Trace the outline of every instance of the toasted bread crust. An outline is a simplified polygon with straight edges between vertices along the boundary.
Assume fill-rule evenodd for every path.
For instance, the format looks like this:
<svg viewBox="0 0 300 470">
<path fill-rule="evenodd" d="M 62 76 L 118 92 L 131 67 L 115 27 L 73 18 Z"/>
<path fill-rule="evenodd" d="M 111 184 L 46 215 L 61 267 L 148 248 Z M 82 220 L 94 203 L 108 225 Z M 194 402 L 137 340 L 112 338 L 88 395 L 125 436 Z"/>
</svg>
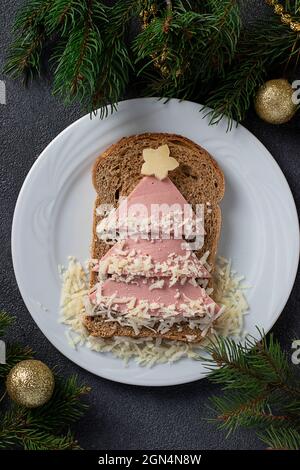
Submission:
<svg viewBox="0 0 300 470">
<path fill-rule="evenodd" d="M 93 167 L 92 178 L 97 195 L 95 205 L 93 223 L 93 234 L 91 248 L 91 258 L 99 259 L 112 247 L 97 237 L 96 230 L 97 225 L 102 218 L 96 214 L 96 207 L 102 203 L 113 204 L 116 208 L 120 196 L 128 196 L 142 177 L 140 172 L 142 164 L 142 149 L 147 147 L 156 148 L 163 144 L 168 144 L 171 156 L 175 157 L 179 163 L 179 167 L 168 175 L 190 204 L 194 205 L 209 202 L 210 206 L 205 206 L 205 225 L 206 235 L 204 245 L 200 250 L 196 251 L 196 256 L 201 257 L 206 251 L 210 251 L 209 263 L 214 266 L 221 225 L 221 212 L 219 203 L 223 197 L 225 189 L 225 184 L 223 172 L 208 152 L 197 144 L 186 138 L 175 134 L 157 133 L 147 133 L 123 138 L 111 146 L 98 157 Z M 86 316 L 84 322 L 91 335 L 107 338 L 115 336 L 123 336 L 136 337 L 132 328 L 121 326 L 116 322 L 105 322 L 99 317 Z M 162 335 L 143 327 L 137 337 L 160 337 L 173 340 L 187 341 L 186 335 L 197 335 L 195 341 L 201 341 L 201 331 L 192 330 L 186 325 L 180 333 L 175 326 L 170 331 Z M 97 273 L 90 271 L 90 282 L 91 288 L 97 281 Z"/>
</svg>

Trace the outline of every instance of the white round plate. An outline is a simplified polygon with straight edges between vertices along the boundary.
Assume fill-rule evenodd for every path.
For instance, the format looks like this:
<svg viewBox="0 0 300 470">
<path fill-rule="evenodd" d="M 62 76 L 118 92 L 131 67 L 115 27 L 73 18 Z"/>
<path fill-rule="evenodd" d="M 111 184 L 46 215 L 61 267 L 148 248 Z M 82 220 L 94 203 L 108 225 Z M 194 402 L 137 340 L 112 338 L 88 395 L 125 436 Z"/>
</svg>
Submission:
<svg viewBox="0 0 300 470">
<path fill-rule="evenodd" d="M 218 126 L 208 126 L 208 120 L 199 111 L 200 105 L 190 102 L 180 102 L 174 99 L 165 104 L 152 97 L 120 102 L 117 112 L 102 121 L 87 115 L 68 127 L 48 145 L 30 170 L 19 195 L 14 216 L 12 232 L 12 252 L 16 278 L 25 303 L 34 320 L 51 343 L 68 358 L 87 370 L 104 378 L 130 384 L 154 386 L 179 384 L 196 380 L 208 375 L 204 365 L 196 361 L 185 359 L 173 364 L 157 365 L 150 369 L 141 367 L 132 361 L 126 368 L 122 361 L 109 354 L 100 354 L 84 347 L 74 350 L 68 345 L 65 334 L 65 326 L 58 323 L 59 303 L 61 285 L 58 270 L 58 264 L 66 265 L 68 256 L 73 255 L 83 262 L 88 259 L 92 228 L 92 218 L 95 195 L 91 180 L 91 168 L 95 159 L 102 151 L 122 137 L 145 132 L 163 132 L 178 133 L 191 139 L 207 149 L 215 158 L 224 171 L 226 182 L 226 191 L 222 206 L 223 224 L 219 252 L 223 256 L 232 259 L 233 267 L 244 276 L 252 287 L 248 292 L 250 311 L 246 318 L 245 330 L 255 336 L 257 324 L 267 332 L 279 316 L 289 296 L 297 271 L 299 251 L 299 228 L 295 204 L 285 177 L 268 151 L 251 133 L 241 126 L 226 133 L 227 122 L 223 120 Z"/>
</svg>

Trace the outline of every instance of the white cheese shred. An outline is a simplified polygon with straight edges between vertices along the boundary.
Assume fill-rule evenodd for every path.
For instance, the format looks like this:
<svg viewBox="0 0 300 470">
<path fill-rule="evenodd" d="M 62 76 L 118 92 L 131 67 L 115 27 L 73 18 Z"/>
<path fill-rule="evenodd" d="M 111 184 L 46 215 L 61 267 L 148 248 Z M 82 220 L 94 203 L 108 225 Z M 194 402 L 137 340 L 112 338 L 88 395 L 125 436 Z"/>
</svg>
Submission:
<svg viewBox="0 0 300 470">
<path fill-rule="evenodd" d="M 70 257 L 67 269 L 60 267 L 60 274 L 62 279 L 61 312 L 59 321 L 69 327 L 66 333 L 70 347 L 75 348 L 85 345 L 92 350 L 103 353 L 110 353 L 121 359 L 127 364 L 132 359 L 142 366 L 151 367 L 156 364 L 163 363 L 172 363 L 184 357 L 195 359 L 199 359 L 201 351 L 207 342 L 209 335 L 200 343 L 193 343 L 193 336 L 187 337 L 188 342 L 164 340 L 160 338 L 140 338 L 114 337 L 110 339 L 106 339 L 90 336 L 81 319 L 86 312 L 87 298 L 89 291 L 88 272 L 74 257 Z M 213 275 L 213 283 L 214 287 L 213 296 L 215 302 L 224 307 L 224 312 L 214 324 L 214 334 L 221 336 L 239 338 L 243 337 L 244 323 L 244 315 L 248 312 L 249 308 L 245 295 L 246 287 L 242 285 L 243 277 L 231 269 L 231 261 L 219 256 Z"/>
</svg>

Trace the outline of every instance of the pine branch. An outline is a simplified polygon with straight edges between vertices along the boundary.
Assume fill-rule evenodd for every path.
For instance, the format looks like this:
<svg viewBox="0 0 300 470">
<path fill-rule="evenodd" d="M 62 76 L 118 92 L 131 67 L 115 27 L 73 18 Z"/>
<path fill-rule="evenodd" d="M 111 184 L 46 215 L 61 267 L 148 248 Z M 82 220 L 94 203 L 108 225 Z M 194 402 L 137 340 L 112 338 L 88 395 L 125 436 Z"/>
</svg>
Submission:
<svg viewBox="0 0 300 470">
<path fill-rule="evenodd" d="M 251 420 L 255 420 L 255 424 L 257 424 L 257 417 L 265 414 L 267 402 L 267 394 L 263 394 L 256 396 L 247 393 L 247 397 L 237 393 L 228 393 L 223 397 L 212 397 L 211 400 L 214 408 L 218 414 L 216 419 L 220 424 L 220 428 L 228 429 L 229 433 L 233 431 L 240 426 L 249 426 L 252 424 Z"/>
<path fill-rule="evenodd" d="M 90 95 L 94 92 L 96 76 L 98 76 L 101 64 L 100 59 L 100 55 L 103 45 L 98 28 L 92 23 L 90 13 L 88 11 L 85 20 L 83 24 L 75 26 L 65 44 L 61 44 L 57 47 L 55 58 L 59 59 L 55 72 L 53 93 L 61 96 L 67 104 L 70 103 L 76 99 L 82 102 Z"/>
<path fill-rule="evenodd" d="M 298 398 L 290 400 L 289 402 L 284 404 L 284 408 L 285 412 L 292 416 L 300 417 L 300 399 L 299 395 Z M 296 388 L 294 387 L 293 387 L 294 389 Z M 298 391 L 299 393 L 299 390 Z"/>
<path fill-rule="evenodd" d="M 269 334 L 268 342 L 261 332 L 261 340 L 255 344 L 255 353 L 249 355 L 250 366 L 262 372 L 263 379 L 269 384 L 269 387 L 274 387 L 281 388 L 286 393 L 300 397 L 300 390 L 289 385 L 289 381 L 292 376 L 287 356 L 282 350 L 279 342 L 275 340 L 273 334 Z"/>
<path fill-rule="evenodd" d="M 279 64 L 283 67 L 296 67 L 300 56 L 300 35 L 281 22 L 281 18 L 270 11 L 270 17 L 249 25 L 240 33 L 241 20 L 237 0 L 208 0 L 202 3 L 191 0 L 174 0 L 170 2 L 150 0 L 119 0 L 109 7 L 102 0 L 28 0 L 16 19 L 14 31 L 17 37 L 11 47 L 4 72 L 14 77 L 23 77 L 25 82 L 41 73 L 41 64 L 45 45 L 54 40 L 57 44 L 53 58 L 55 63 L 53 92 L 67 104 L 77 100 L 85 110 L 96 111 L 100 107 L 100 118 L 105 117 L 109 110 L 113 111 L 124 94 L 132 72 L 148 85 L 147 94 L 165 97 L 199 100 L 212 109 L 207 111 L 211 124 L 218 123 L 223 116 L 228 116 L 228 128 L 232 128 L 233 120 L 239 122 L 244 119 L 258 87 L 273 68 Z M 136 21 L 138 17 L 142 18 L 142 29 L 131 46 L 127 38 L 127 31 L 132 19 Z M 300 11 L 299 0 L 285 2 L 285 8 L 299 21 Z"/>
<path fill-rule="evenodd" d="M 15 78 L 22 77 L 25 84 L 36 75 L 39 75 L 41 70 L 41 60 L 42 50 L 47 38 L 43 22 L 48 11 L 52 4 L 52 0 L 29 0 L 20 11 L 16 18 L 14 26 L 14 31 L 17 35 L 9 50 L 8 58 L 3 72 Z"/>
<path fill-rule="evenodd" d="M 11 447 L 17 446 L 19 443 L 19 435 L 22 431 L 25 419 L 25 414 L 24 409 L 16 406 L 12 406 L 8 411 L 0 416 L 0 449 L 7 449 Z"/>
<path fill-rule="evenodd" d="M 210 356 L 201 358 L 207 363 L 206 367 L 213 372 L 209 377 L 213 382 L 224 384 L 224 389 L 244 389 L 245 391 L 258 390 L 261 392 L 265 390 L 266 383 L 260 370 L 256 370 L 251 367 L 249 356 L 255 352 L 255 342 L 251 337 L 247 339 L 245 345 L 241 343 L 237 343 L 233 340 L 229 338 L 223 338 L 219 337 L 210 342 L 206 349 Z"/>
<path fill-rule="evenodd" d="M 234 392 L 226 393 L 224 397 L 213 397 L 211 401 L 218 416 L 212 421 L 218 421 L 220 429 L 228 429 L 228 434 L 236 430 L 240 426 L 248 428 L 265 429 L 270 426 L 284 428 L 282 427 L 295 426 L 299 426 L 299 417 L 286 413 L 284 409 L 276 410 L 276 394 L 274 396 L 268 391 L 259 395 L 256 393 L 242 393 L 236 391 Z"/>
<path fill-rule="evenodd" d="M 49 36 L 55 32 L 59 32 L 63 37 L 68 34 L 70 30 L 76 27 L 76 24 L 83 22 L 87 11 L 88 3 L 80 0 L 52 0 L 51 8 L 49 9 L 45 18 L 45 27 Z M 103 6 L 101 2 L 97 2 L 99 10 L 103 10 Z"/>
<path fill-rule="evenodd" d="M 296 15 L 300 14 L 300 1 L 298 0 L 284 0 L 282 3 L 286 12 L 292 14 L 292 15 Z"/>
<path fill-rule="evenodd" d="M 4 311 L 0 311 L 0 338 L 4 335 L 8 327 L 14 322 L 14 318 L 5 312 Z"/>
<path fill-rule="evenodd" d="M 22 78 L 24 84 L 26 84 L 37 75 L 40 75 L 41 67 L 41 60 L 42 50 L 46 40 L 46 34 L 43 28 L 38 26 L 31 29 L 26 33 L 16 38 L 11 47 L 9 52 L 7 61 L 4 69 L 4 73 L 9 75 L 14 78 Z"/>
<path fill-rule="evenodd" d="M 197 79 L 201 72 L 199 67 L 201 54 L 206 46 L 208 36 L 211 35 L 214 28 L 214 18 L 208 15 L 200 15 L 194 12 L 189 11 L 182 13 L 166 11 L 162 17 L 154 18 L 148 26 L 139 34 L 134 42 L 133 49 L 137 58 L 135 63 L 140 64 L 138 74 L 142 74 L 150 81 L 149 86 L 149 93 L 167 97 L 176 96 L 184 98 L 194 91 L 197 84 Z M 198 68 L 195 68 L 195 64 L 198 64 Z"/>
<path fill-rule="evenodd" d="M 43 21 L 48 11 L 52 6 L 53 0 L 29 0 L 20 10 L 16 18 L 14 26 L 14 31 L 20 34 L 21 33 L 26 31 L 30 28 L 38 27 Z"/>
<path fill-rule="evenodd" d="M 87 405 L 81 400 L 83 395 L 89 392 L 89 388 L 78 384 L 77 378 L 74 376 L 64 381 L 56 376 L 56 382 L 54 394 L 50 401 L 41 407 L 33 409 L 29 409 L 16 405 L 12 405 L 9 411 L 4 414 L 0 420 L 0 448 L 6 448 L 18 446 L 26 449 L 39 450 L 59 450 L 69 449 L 71 450 L 79 448 L 78 444 L 68 427 L 80 418 L 87 409 Z"/>
<path fill-rule="evenodd" d="M 286 353 L 282 349 L 271 333 L 268 342 L 260 330 L 260 342 L 250 335 L 246 338 L 244 344 L 240 343 L 236 343 L 233 339 L 227 338 L 217 338 L 210 342 L 206 349 L 210 356 L 202 358 L 206 361 L 208 369 L 212 371 L 211 380 L 217 383 L 224 383 L 224 389 L 245 389 L 248 391 L 255 390 L 275 390 L 280 389 L 293 397 L 299 397 L 300 387 L 296 388 L 290 383 L 292 375 Z"/>
<path fill-rule="evenodd" d="M 213 109 L 206 113 L 210 118 L 210 124 L 217 124 L 224 116 L 228 116 L 228 129 L 232 128 L 233 120 L 239 122 L 244 119 L 259 85 L 262 84 L 268 72 L 273 64 L 291 65 L 296 64 L 300 53 L 300 37 L 284 25 L 277 16 L 274 15 L 266 20 L 258 21 L 247 30 L 242 36 L 237 46 L 237 53 L 234 61 L 231 67 L 226 71 L 224 80 L 216 83 L 204 105 Z"/>
<path fill-rule="evenodd" d="M 94 91 L 91 97 L 90 108 L 91 111 L 100 108 L 100 118 L 107 116 L 109 110 L 112 112 L 125 91 L 127 85 L 129 81 L 129 72 L 132 67 L 129 51 L 125 43 L 125 37 L 129 22 L 133 15 L 138 14 L 141 10 L 141 1 L 133 0 L 119 0 L 110 11 L 109 16 L 109 20 L 104 28 L 103 34 L 107 42 L 105 47 L 101 52 L 101 70 L 96 81 Z"/>
<path fill-rule="evenodd" d="M 271 427 L 271 428 L 267 430 L 263 433 L 259 433 L 258 435 L 262 441 L 268 445 L 270 449 L 277 450 L 300 450 L 300 432 L 293 428 L 279 429 Z"/>
<path fill-rule="evenodd" d="M 80 450 L 81 448 L 70 431 L 66 435 L 58 436 L 50 434 L 45 432 L 33 431 L 29 431 L 22 439 L 22 443 L 25 450 Z"/>
<path fill-rule="evenodd" d="M 17 344 L 12 345 L 8 344 L 6 347 L 6 364 L 0 364 L 0 379 L 5 378 L 12 367 L 16 364 L 22 360 L 29 359 L 32 357 L 32 350 L 27 347 L 23 347 Z M 7 330 L 14 322 L 15 318 L 4 312 L 0 312 L 0 338 L 5 334 Z"/>
<path fill-rule="evenodd" d="M 124 92 L 129 79 L 129 71 L 131 64 L 127 48 L 124 41 L 127 26 L 134 12 L 138 11 L 139 2 L 130 0 L 116 2 L 112 11 L 103 6 L 101 2 L 89 1 L 80 27 L 76 21 L 66 42 L 60 43 L 56 51 L 55 58 L 59 61 L 55 71 L 54 88 L 54 94 L 60 95 L 67 104 L 75 100 L 81 102 L 89 112 L 101 107 L 100 116 L 102 117 L 108 113 L 107 105 L 111 105 L 111 109 L 114 109 L 116 104 Z"/>
<path fill-rule="evenodd" d="M 227 338 L 214 338 L 206 348 L 209 356 L 204 357 L 208 368 L 212 372 L 209 378 L 212 382 L 222 384 L 223 396 L 216 396 L 211 399 L 216 415 L 214 421 L 218 422 L 220 428 L 224 428 L 230 433 L 240 426 L 256 428 L 263 436 L 268 436 L 268 430 L 273 430 L 274 435 L 286 435 L 285 429 L 291 429 L 296 432 L 300 432 L 300 384 L 299 377 L 295 376 L 286 354 L 271 334 L 267 340 L 260 331 L 260 341 L 248 335 L 244 343 L 236 343 L 232 340 Z"/>
<path fill-rule="evenodd" d="M 172 9 L 167 9 L 160 15 L 155 16 L 137 37 L 133 47 L 139 66 L 139 75 L 143 75 L 150 82 L 149 93 L 158 96 L 186 98 L 199 94 L 199 88 L 203 93 L 203 87 L 208 85 L 215 76 L 223 74 L 225 65 L 231 62 L 234 56 L 240 27 L 239 11 L 236 0 L 227 0 L 221 3 L 214 0 L 210 0 L 206 6 L 207 13 L 200 13 L 191 9 L 187 2 L 176 2 Z"/>
<path fill-rule="evenodd" d="M 61 378 L 56 375 L 54 392 L 49 402 L 39 408 L 29 409 L 12 403 L 8 410 L 0 415 L 0 449 L 17 448 L 22 448 L 32 450 L 63 450 L 67 449 L 72 450 L 80 448 L 72 433 L 70 431 L 69 426 L 80 419 L 86 410 L 88 406 L 82 399 L 90 390 L 89 387 L 79 384 L 76 376 L 72 376 L 66 379 Z M 22 360 L 32 358 L 32 352 L 30 348 L 16 345 L 7 345 L 7 360 L 6 364 L 0 365 L 0 385 L 4 386 L 6 377 L 12 367 Z M 7 328 L 12 324 L 14 319 L 5 313 L 0 312 L 0 329 L 1 335 L 5 333 Z M 4 398 L 8 398 L 5 393 L 0 400 L 1 405 Z"/>
<path fill-rule="evenodd" d="M 231 130 L 235 119 L 239 123 L 244 119 L 253 99 L 254 94 L 258 88 L 263 82 L 266 75 L 266 71 L 263 65 L 261 58 L 245 61 L 234 66 L 223 81 L 216 84 L 214 90 L 206 101 L 205 106 L 201 109 L 213 108 L 206 112 L 205 116 L 209 116 L 209 123 L 212 125 L 218 124 L 223 117 L 227 117 L 227 130 Z"/>
<path fill-rule="evenodd" d="M 113 26 L 117 28 L 117 35 L 122 36 L 126 30 L 129 21 L 136 16 L 138 16 L 142 10 L 143 6 L 143 0 L 117 0 L 112 10 L 111 9 L 109 17 L 113 24 Z"/>
<path fill-rule="evenodd" d="M 81 448 L 80 447 L 69 429 L 64 435 L 57 435 L 46 431 L 37 423 L 32 424 L 28 422 L 27 416 L 28 410 L 22 407 L 14 406 L 1 418 L 0 433 L 0 449 L 16 448 L 23 448 L 26 450 L 73 450 Z"/>
<path fill-rule="evenodd" d="M 6 364 L 0 364 L 0 379 L 6 377 L 9 372 L 11 368 L 19 362 L 23 360 L 31 359 L 33 357 L 33 353 L 32 349 L 26 346 L 24 347 L 17 344 L 8 344 L 6 348 Z"/>
<path fill-rule="evenodd" d="M 85 395 L 90 391 L 89 387 L 79 385 L 78 380 L 76 376 L 72 376 L 66 380 L 63 380 L 56 376 L 55 379 L 55 390 L 50 402 L 39 408 L 29 411 L 27 415 L 27 421 L 28 425 L 33 426 L 46 430 L 47 432 L 61 429 L 71 424 L 81 418 L 87 408 L 86 404 L 80 400 Z"/>
<path fill-rule="evenodd" d="M 208 4 L 215 19 L 215 28 L 212 32 L 212 36 L 209 36 L 207 44 L 203 51 L 202 64 L 203 64 L 202 81 L 209 81 L 218 76 L 223 78 L 225 74 L 225 67 L 231 64 L 236 52 L 237 43 L 239 38 L 241 25 L 240 14 L 238 3 L 236 0 L 228 0 L 222 3 L 222 7 L 221 9 L 219 0 L 209 0 Z"/>
</svg>

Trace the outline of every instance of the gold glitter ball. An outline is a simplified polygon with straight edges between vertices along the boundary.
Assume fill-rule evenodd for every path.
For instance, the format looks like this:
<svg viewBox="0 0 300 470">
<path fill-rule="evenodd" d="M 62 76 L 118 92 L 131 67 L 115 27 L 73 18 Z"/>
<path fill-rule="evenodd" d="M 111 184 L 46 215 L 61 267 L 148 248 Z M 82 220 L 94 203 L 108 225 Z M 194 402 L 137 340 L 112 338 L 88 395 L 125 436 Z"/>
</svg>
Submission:
<svg viewBox="0 0 300 470">
<path fill-rule="evenodd" d="M 294 91 L 291 84 L 285 79 L 273 79 L 275 80 L 270 80 L 260 87 L 256 95 L 254 105 L 255 103 L 255 109 L 259 117 L 265 121 L 272 124 L 282 124 L 288 122 L 294 115 L 297 109 L 297 105 L 293 103 L 292 98 Z"/>
<path fill-rule="evenodd" d="M 54 389 L 54 377 L 52 371 L 42 362 L 38 360 L 25 360 L 20 362 L 10 370 L 6 382 L 7 391 L 11 399 L 20 405 L 22 405 L 28 408 L 33 408 L 41 406 L 50 400 Z"/>
</svg>

